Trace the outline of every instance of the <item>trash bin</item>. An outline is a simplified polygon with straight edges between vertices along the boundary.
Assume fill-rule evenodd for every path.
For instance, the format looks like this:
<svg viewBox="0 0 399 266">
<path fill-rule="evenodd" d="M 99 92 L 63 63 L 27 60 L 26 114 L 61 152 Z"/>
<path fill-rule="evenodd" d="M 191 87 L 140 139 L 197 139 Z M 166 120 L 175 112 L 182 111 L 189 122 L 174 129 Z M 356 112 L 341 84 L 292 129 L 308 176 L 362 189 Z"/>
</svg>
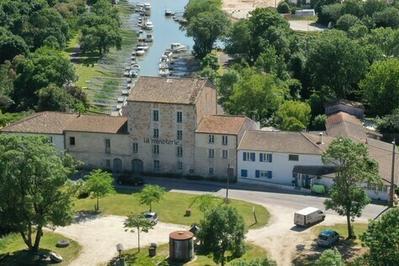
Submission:
<svg viewBox="0 0 399 266">
<path fill-rule="evenodd" d="M 149 248 L 149 255 L 150 257 L 154 257 L 156 256 L 157 244 L 155 243 L 151 243 L 150 247 Z"/>
</svg>

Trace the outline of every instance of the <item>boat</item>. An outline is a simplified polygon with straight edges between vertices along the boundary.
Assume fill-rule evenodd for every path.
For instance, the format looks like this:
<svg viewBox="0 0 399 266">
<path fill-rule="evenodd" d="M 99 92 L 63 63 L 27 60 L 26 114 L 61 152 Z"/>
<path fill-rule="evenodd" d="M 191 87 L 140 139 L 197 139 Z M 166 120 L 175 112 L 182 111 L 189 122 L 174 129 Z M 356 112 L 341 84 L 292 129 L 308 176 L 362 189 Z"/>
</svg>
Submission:
<svg viewBox="0 0 399 266">
<path fill-rule="evenodd" d="M 139 43 L 138 47 L 140 47 L 146 51 L 150 48 L 149 47 L 146 43 Z"/>
<path fill-rule="evenodd" d="M 140 66 L 136 63 L 132 63 L 131 66 L 131 68 L 136 69 L 140 69 Z"/>
<path fill-rule="evenodd" d="M 144 5 L 143 5 L 145 10 L 151 10 L 151 4 L 149 3 L 144 3 Z"/>
<path fill-rule="evenodd" d="M 171 10 L 170 9 L 166 9 L 165 12 L 165 16 L 174 16 L 175 13 Z"/>
<path fill-rule="evenodd" d="M 153 42 L 153 35 L 151 34 L 147 34 L 145 40 L 145 42 Z"/>
<path fill-rule="evenodd" d="M 173 43 L 172 42 L 171 47 L 172 52 L 180 52 L 187 51 L 187 47 L 185 45 L 178 43 Z"/>
<path fill-rule="evenodd" d="M 145 50 L 143 48 L 139 47 L 137 47 L 135 51 L 135 53 L 137 56 L 141 56 L 145 54 Z"/>
<path fill-rule="evenodd" d="M 159 63 L 159 69 L 169 69 L 169 64 L 166 62 L 163 62 Z"/>
<path fill-rule="evenodd" d="M 130 92 L 130 88 L 128 89 L 124 89 L 121 91 L 121 95 L 124 96 L 129 96 Z"/>
<path fill-rule="evenodd" d="M 170 73 L 171 72 L 167 69 L 160 69 L 159 71 L 159 75 L 163 77 L 165 77 L 169 75 Z"/>
<path fill-rule="evenodd" d="M 145 22 L 144 27 L 144 29 L 148 30 L 152 30 L 153 28 L 153 23 L 152 22 L 148 20 L 149 21 Z"/>
</svg>

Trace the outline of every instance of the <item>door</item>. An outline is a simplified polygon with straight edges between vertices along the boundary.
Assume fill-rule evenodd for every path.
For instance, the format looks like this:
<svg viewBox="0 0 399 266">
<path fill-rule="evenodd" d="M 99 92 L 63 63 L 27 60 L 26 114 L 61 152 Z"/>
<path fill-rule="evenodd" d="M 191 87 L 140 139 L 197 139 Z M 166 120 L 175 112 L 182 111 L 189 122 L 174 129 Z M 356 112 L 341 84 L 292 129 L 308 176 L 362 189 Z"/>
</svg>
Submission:
<svg viewBox="0 0 399 266">
<path fill-rule="evenodd" d="M 141 174 L 143 171 L 143 161 L 138 159 L 134 159 L 133 161 L 132 159 L 132 173 L 135 174 Z"/>
<path fill-rule="evenodd" d="M 113 161 L 113 171 L 116 172 L 122 172 L 122 160 L 118 158 L 115 158 Z"/>
</svg>

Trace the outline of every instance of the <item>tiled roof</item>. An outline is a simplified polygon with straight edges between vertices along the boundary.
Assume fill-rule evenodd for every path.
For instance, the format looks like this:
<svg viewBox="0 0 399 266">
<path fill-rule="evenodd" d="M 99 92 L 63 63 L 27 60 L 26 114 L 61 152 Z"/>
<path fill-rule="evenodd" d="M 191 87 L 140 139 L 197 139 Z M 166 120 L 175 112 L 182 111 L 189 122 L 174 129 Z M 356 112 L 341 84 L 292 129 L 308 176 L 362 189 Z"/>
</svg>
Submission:
<svg viewBox="0 0 399 266">
<path fill-rule="evenodd" d="M 138 79 L 127 101 L 150 102 L 162 103 L 181 104 L 194 104 L 200 92 L 205 87 L 210 85 L 205 79 L 187 78 L 172 78 L 154 77 L 140 76 Z"/>
<path fill-rule="evenodd" d="M 122 133 L 125 128 L 125 125 L 127 121 L 127 117 L 114 117 L 106 115 L 84 115 L 56 112 L 39 112 L 1 129 L 1 132 L 18 133 L 54 134 L 63 134 L 64 130 L 75 131 L 93 132 L 106 133 Z"/>
<path fill-rule="evenodd" d="M 344 112 L 339 112 L 329 116 L 326 121 L 326 131 L 329 136 L 336 137 L 348 137 L 359 140 L 365 140 L 367 136 L 364 128 L 360 120 L 353 116 Z"/>
<path fill-rule="evenodd" d="M 265 151 L 285 153 L 302 154 L 314 154 L 318 155 L 322 154 L 323 150 L 323 145 L 319 145 L 313 142 L 305 133 L 297 132 L 287 132 L 283 131 L 275 132 L 270 131 L 250 130 L 245 133 L 239 145 L 238 150 L 252 150 Z"/>
<path fill-rule="evenodd" d="M 218 115 L 207 115 L 202 118 L 197 128 L 196 132 L 201 133 L 227 134 L 238 134 L 247 119 L 249 119 L 244 116 L 240 116 Z"/>
<path fill-rule="evenodd" d="M 75 114 L 55 112 L 40 112 L 29 116 L 21 120 L 11 124 L 1 129 L 1 132 L 23 133 L 56 134 L 63 134 L 63 131 L 66 125 L 73 121 L 76 116 Z"/>
</svg>

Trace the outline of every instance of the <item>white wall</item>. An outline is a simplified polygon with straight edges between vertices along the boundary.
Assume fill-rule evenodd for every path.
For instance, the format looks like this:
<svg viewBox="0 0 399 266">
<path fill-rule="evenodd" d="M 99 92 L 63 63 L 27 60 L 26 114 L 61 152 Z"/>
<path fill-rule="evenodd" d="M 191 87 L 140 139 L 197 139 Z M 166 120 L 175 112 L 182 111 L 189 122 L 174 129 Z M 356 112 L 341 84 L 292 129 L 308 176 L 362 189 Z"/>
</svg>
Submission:
<svg viewBox="0 0 399 266">
<path fill-rule="evenodd" d="M 252 179 L 265 181 L 278 184 L 288 185 L 292 185 L 293 175 L 293 167 L 297 165 L 323 165 L 321 159 L 321 155 L 309 155 L 299 154 L 299 161 L 288 161 L 289 153 L 281 153 L 262 151 L 239 150 L 237 159 L 238 161 L 238 180 L 242 179 L 241 174 L 241 169 L 246 169 L 248 173 L 247 179 Z M 258 170 L 272 171 L 272 177 L 271 179 L 264 177 L 256 178 L 255 171 Z M 259 153 L 272 153 L 272 162 L 259 162 Z M 243 161 L 243 152 L 256 152 L 255 161 Z"/>
</svg>

